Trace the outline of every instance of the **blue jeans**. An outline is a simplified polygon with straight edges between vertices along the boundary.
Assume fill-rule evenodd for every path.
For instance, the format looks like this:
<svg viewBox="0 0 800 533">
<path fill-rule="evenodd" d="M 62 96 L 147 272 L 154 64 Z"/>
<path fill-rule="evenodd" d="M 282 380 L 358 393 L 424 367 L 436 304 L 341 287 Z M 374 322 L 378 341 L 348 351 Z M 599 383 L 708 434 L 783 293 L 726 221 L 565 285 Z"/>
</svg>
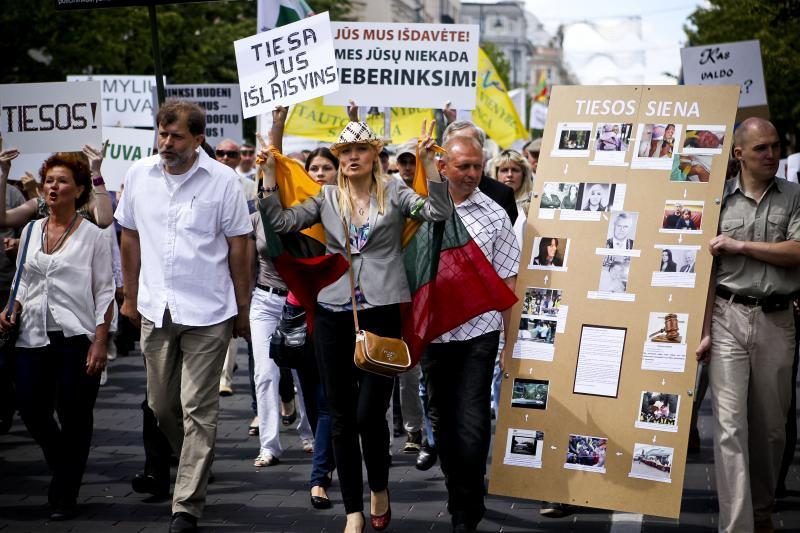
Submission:
<svg viewBox="0 0 800 533">
<path fill-rule="evenodd" d="M 422 372 L 419 384 L 419 394 L 422 404 L 423 431 L 425 432 L 425 440 L 430 447 L 435 447 L 436 443 L 430 418 L 428 414 L 428 397 L 425 377 L 424 374 L 424 369 Z"/>
<path fill-rule="evenodd" d="M 321 382 L 318 387 L 317 398 L 318 415 L 315 436 L 314 450 L 312 462 L 312 468 L 309 487 L 320 486 L 327 489 L 331 483 L 331 473 L 335 466 L 333 459 L 333 453 L 331 441 L 331 422 L 328 404 L 324 392 Z"/>
<path fill-rule="evenodd" d="M 494 364 L 499 342 L 499 331 L 494 331 L 469 340 L 430 344 L 423 356 L 421 362 L 429 397 L 429 415 L 432 423 L 448 491 L 448 509 L 452 516 L 453 525 L 463 524 L 475 528 L 485 513 L 484 499 L 485 493 L 484 480 L 491 436 L 490 402 L 489 398 Z"/>
</svg>

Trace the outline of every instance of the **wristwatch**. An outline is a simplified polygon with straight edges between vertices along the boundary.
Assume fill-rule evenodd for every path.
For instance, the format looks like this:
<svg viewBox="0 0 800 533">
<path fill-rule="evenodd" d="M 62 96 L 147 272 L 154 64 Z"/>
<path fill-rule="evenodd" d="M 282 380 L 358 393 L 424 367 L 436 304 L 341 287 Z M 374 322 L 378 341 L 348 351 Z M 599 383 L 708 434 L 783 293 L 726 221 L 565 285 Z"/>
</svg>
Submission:
<svg viewBox="0 0 800 533">
<path fill-rule="evenodd" d="M 98 176 L 92 179 L 92 183 L 94 187 L 98 187 L 102 185 L 105 185 L 105 182 L 102 176 Z"/>
</svg>

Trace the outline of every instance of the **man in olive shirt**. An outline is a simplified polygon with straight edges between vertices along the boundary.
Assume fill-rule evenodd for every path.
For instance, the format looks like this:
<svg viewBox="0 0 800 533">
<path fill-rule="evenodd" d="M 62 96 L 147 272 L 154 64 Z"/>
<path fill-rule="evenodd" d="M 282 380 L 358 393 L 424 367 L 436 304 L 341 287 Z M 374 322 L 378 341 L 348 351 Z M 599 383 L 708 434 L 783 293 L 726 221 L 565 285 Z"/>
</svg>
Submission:
<svg viewBox="0 0 800 533">
<path fill-rule="evenodd" d="M 734 134 L 734 156 L 741 165 L 741 176 L 732 178 L 725 184 L 719 234 L 709 242 L 709 250 L 715 258 L 716 276 L 712 284 L 701 344 L 697 349 L 698 359 L 708 359 L 712 406 L 715 420 L 714 437 L 715 466 L 719 505 L 719 532 L 773 531 L 771 516 L 778 473 L 785 440 L 784 426 L 791 396 L 791 373 L 794 348 L 794 326 L 790 295 L 800 290 L 800 186 L 775 177 L 780 156 L 780 145 L 777 131 L 771 123 L 762 119 L 752 118 L 744 121 Z"/>
</svg>

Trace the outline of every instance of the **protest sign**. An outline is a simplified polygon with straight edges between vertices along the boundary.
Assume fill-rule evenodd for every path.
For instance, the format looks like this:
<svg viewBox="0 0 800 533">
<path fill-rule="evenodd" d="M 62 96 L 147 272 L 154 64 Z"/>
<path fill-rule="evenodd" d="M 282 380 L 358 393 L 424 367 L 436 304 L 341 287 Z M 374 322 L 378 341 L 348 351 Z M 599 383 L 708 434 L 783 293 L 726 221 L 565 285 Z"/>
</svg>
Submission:
<svg viewBox="0 0 800 533">
<path fill-rule="evenodd" d="M 339 87 L 329 16 L 327 12 L 234 42 L 243 114 L 247 118 L 270 112 L 275 107 L 281 105 L 285 106 L 304 101 L 336 91 Z"/>
<path fill-rule="evenodd" d="M 341 90 L 324 98 L 327 105 L 346 105 L 351 99 L 364 106 L 430 108 L 442 108 L 448 100 L 456 109 L 473 109 L 475 105 L 477 80 L 479 27 L 474 25 L 333 22 L 333 27 Z"/>
<path fill-rule="evenodd" d="M 230 138 L 239 143 L 243 136 L 242 124 L 241 101 L 239 97 L 239 86 L 235 84 L 186 84 L 182 85 L 166 85 L 165 90 L 166 98 L 177 98 L 194 102 L 206 111 L 206 140 L 211 146 L 215 146 L 225 138 Z M 152 98 L 156 98 L 154 90 Z"/>
<path fill-rule="evenodd" d="M 142 158 L 147 157 L 156 152 L 154 148 L 155 140 L 154 130 L 108 127 L 103 127 L 103 138 L 109 142 L 101 169 L 108 191 L 119 191 L 127 171 L 134 162 Z"/>
<path fill-rule="evenodd" d="M 0 85 L 0 133 L 4 140 L 4 146 L 8 148 L 16 148 L 23 152 L 60 151 L 80 151 L 84 144 L 101 145 L 102 122 L 100 82 L 69 83 L 57 82 L 53 83 L 18 84 Z"/>
<path fill-rule="evenodd" d="M 739 107 L 767 106 L 767 100 L 759 40 L 736 42 L 683 48 L 681 52 L 684 80 L 685 85 L 741 85 Z"/>
<path fill-rule="evenodd" d="M 67 81 L 83 81 L 96 80 L 102 82 L 102 98 L 103 126 L 146 127 L 152 127 L 153 121 L 153 104 L 151 98 L 151 88 L 156 86 L 155 76 L 135 75 L 67 75 Z"/>
</svg>

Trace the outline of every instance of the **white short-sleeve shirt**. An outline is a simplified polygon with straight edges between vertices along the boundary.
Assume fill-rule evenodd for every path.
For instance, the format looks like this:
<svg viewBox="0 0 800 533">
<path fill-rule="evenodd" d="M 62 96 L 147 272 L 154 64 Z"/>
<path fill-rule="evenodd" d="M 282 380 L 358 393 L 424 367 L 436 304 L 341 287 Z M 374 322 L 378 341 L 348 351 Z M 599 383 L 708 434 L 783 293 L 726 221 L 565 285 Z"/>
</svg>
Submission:
<svg viewBox="0 0 800 533">
<path fill-rule="evenodd" d="M 210 158 L 203 150 L 198 150 L 198 160 L 186 178 L 170 190 L 165 177 L 166 170 L 159 156 L 155 155 L 136 162 L 125 175 L 123 195 L 114 216 L 123 228 L 138 231 L 141 252 L 141 266 L 139 278 L 138 312 L 161 328 L 164 312 L 168 307 L 173 323 L 189 326 L 205 326 L 219 323 L 237 314 L 237 307 L 228 261 L 229 247 L 226 238 L 249 234 L 252 230 L 244 195 L 236 171 Z"/>
</svg>

